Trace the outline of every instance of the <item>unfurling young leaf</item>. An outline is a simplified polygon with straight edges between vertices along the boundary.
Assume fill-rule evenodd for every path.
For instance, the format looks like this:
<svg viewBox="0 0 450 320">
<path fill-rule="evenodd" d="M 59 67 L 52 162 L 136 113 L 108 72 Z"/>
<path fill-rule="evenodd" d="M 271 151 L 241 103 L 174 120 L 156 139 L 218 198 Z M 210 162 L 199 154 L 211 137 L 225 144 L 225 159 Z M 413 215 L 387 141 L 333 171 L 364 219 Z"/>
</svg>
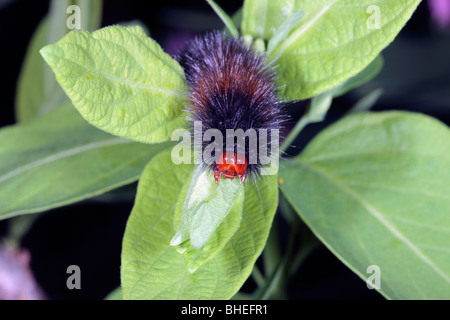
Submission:
<svg viewBox="0 0 450 320">
<path fill-rule="evenodd" d="M 187 193 L 183 202 L 181 224 L 179 230 L 171 242 L 172 245 L 177 245 L 188 239 L 193 247 L 197 249 L 201 249 L 213 234 L 230 211 L 237 199 L 243 191 L 243 187 L 238 179 L 223 179 L 219 184 L 215 183 L 211 170 L 202 170 L 200 166 L 194 175 Z"/>
<path fill-rule="evenodd" d="M 206 238 L 206 234 L 201 235 L 206 241 L 203 247 L 197 249 L 192 246 L 189 237 L 189 230 L 187 220 L 187 215 L 197 213 L 188 211 L 185 214 L 185 203 L 191 200 L 187 196 L 192 186 L 198 185 L 199 181 L 189 178 L 187 182 L 183 187 L 175 207 L 174 222 L 174 230 L 177 230 L 175 235 L 171 241 L 171 245 L 177 245 L 177 249 L 184 257 L 189 272 L 193 273 L 202 265 L 222 249 L 238 229 L 242 219 L 244 199 L 244 192 L 243 188 L 238 186 L 236 190 L 239 190 L 237 199 L 232 199 L 233 203 L 229 211 L 221 221 L 218 221 L 217 217 L 220 217 L 220 212 L 215 212 L 211 203 L 218 201 L 212 198 L 210 203 L 202 205 L 207 206 L 209 210 L 214 210 L 209 214 L 216 219 L 215 223 L 218 224 L 214 231 Z M 222 196 L 216 189 L 215 196 Z M 208 229 L 205 233 L 212 228 L 205 226 Z M 209 185 L 209 180 L 205 182 Z M 207 218 L 204 223 L 208 223 Z M 205 177 L 210 176 L 206 173 Z"/>
</svg>

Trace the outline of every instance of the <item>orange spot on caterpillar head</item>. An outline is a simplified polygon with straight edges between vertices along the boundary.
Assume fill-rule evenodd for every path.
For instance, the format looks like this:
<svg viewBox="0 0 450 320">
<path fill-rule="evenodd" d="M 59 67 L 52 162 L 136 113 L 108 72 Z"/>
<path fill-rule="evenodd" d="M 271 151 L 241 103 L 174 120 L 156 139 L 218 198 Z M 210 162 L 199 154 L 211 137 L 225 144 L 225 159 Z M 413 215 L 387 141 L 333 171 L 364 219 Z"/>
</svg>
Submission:
<svg viewBox="0 0 450 320">
<path fill-rule="evenodd" d="M 240 177 L 242 184 L 245 180 L 248 163 L 246 157 L 243 155 L 239 155 L 232 152 L 228 152 L 224 151 L 226 152 L 221 153 L 218 158 L 215 166 L 214 173 L 214 177 L 217 184 L 221 175 L 225 178 L 232 179 L 236 177 Z"/>
</svg>

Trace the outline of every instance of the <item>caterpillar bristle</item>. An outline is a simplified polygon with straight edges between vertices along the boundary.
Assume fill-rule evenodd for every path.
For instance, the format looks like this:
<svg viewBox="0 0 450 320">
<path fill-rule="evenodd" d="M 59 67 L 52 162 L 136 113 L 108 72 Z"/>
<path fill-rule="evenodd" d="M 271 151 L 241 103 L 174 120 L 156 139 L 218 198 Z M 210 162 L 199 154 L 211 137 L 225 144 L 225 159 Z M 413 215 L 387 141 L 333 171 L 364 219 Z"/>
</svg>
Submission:
<svg viewBox="0 0 450 320">
<path fill-rule="evenodd" d="M 260 129 L 265 129 L 269 132 L 274 129 L 282 129 L 283 123 L 288 119 L 282 111 L 283 103 L 278 97 L 275 81 L 276 74 L 273 68 L 273 63 L 268 63 L 263 55 L 246 46 L 241 39 L 226 36 L 223 32 L 215 31 L 198 36 L 187 45 L 186 49 L 180 52 L 176 57 L 184 70 L 189 90 L 189 105 L 187 109 L 188 119 L 192 124 L 196 121 L 202 122 L 202 134 L 209 129 L 217 129 L 225 136 L 226 129 L 241 129 L 245 132 L 249 129 L 254 129 L 259 133 Z M 249 163 L 246 170 L 246 177 L 258 175 L 262 165 L 258 163 Z M 211 169 L 217 170 L 217 164 L 210 164 Z M 268 139 L 268 148 L 270 152 L 270 139 Z M 248 160 L 248 152 L 247 148 L 245 154 Z M 225 142 L 222 150 L 225 150 Z"/>
</svg>

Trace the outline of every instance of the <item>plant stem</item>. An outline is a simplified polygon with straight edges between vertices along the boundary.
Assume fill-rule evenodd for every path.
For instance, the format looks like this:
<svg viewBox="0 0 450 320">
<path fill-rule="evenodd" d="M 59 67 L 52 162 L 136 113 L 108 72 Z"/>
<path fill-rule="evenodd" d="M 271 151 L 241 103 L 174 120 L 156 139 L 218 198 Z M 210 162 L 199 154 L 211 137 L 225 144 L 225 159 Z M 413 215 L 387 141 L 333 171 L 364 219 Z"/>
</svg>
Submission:
<svg viewBox="0 0 450 320">
<path fill-rule="evenodd" d="M 261 300 L 269 299 L 274 293 L 278 293 L 278 295 L 282 295 L 284 293 L 284 289 L 286 285 L 288 275 L 287 271 L 290 264 L 289 263 L 291 259 L 292 253 L 299 227 L 300 223 L 295 223 L 292 227 L 290 233 L 289 240 L 286 252 L 283 258 L 279 262 L 269 278 L 266 281 L 265 285 L 255 294 L 254 299 L 263 299 Z"/>
<path fill-rule="evenodd" d="M 314 96 L 311 100 L 309 106 L 306 112 L 291 131 L 286 139 L 280 149 L 280 154 L 286 151 L 304 127 L 310 123 L 314 123 L 318 122 L 323 121 L 332 103 L 333 97 L 338 87 Z"/>
<path fill-rule="evenodd" d="M 264 270 L 264 274 L 268 275 L 272 274 L 276 268 L 280 260 L 281 260 L 280 249 L 278 234 L 278 227 L 276 219 L 274 219 L 271 228 L 265 248 L 263 252 Z"/>
<path fill-rule="evenodd" d="M 286 151 L 290 146 L 295 139 L 302 130 L 309 122 L 309 121 L 304 115 L 296 124 L 294 128 L 292 129 L 280 148 L 280 153 L 282 153 Z"/>
<path fill-rule="evenodd" d="M 233 22 L 233 20 L 227 15 L 223 9 L 212 0 L 206 0 L 211 7 L 224 23 L 226 27 L 227 27 L 232 36 L 237 37 L 239 36 L 239 33 Z"/>
<path fill-rule="evenodd" d="M 22 215 L 12 218 L 9 222 L 9 229 L 5 241 L 12 246 L 18 248 L 20 247 L 20 243 L 25 234 L 27 233 L 36 219 L 40 215 L 36 214 L 28 214 L 26 215 Z"/>
<path fill-rule="evenodd" d="M 259 269 L 256 264 L 255 264 L 252 271 L 252 276 L 258 286 L 258 287 L 262 287 L 264 285 L 265 281 L 264 277 Z"/>
<path fill-rule="evenodd" d="M 369 111 L 383 94 L 384 90 L 380 88 L 374 90 L 359 100 L 357 102 L 347 113 L 347 114 L 351 114 L 353 113 Z"/>
<path fill-rule="evenodd" d="M 290 276 L 294 274 L 301 266 L 305 260 L 321 243 L 302 221 L 300 225 L 299 231 L 301 235 L 301 247 L 293 257 L 292 261 L 289 265 L 289 269 L 288 274 Z"/>
</svg>

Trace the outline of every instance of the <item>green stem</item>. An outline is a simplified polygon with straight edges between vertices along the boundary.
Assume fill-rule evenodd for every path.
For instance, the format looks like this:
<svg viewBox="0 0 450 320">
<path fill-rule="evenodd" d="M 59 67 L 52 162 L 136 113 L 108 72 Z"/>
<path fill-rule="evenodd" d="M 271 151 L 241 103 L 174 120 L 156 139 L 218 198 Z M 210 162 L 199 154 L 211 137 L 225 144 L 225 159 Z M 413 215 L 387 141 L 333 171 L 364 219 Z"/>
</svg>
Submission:
<svg viewBox="0 0 450 320">
<path fill-rule="evenodd" d="M 258 290 L 253 299 L 259 299 L 263 300 L 268 299 L 276 292 L 279 296 L 283 294 L 287 281 L 288 274 L 287 273 L 289 267 L 294 246 L 300 223 L 295 223 L 292 227 L 289 238 L 287 249 L 283 259 L 281 259 L 269 278 L 267 280 L 264 286 Z"/>
<path fill-rule="evenodd" d="M 312 233 L 306 225 L 302 222 L 300 227 L 300 231 L 302 240 L 301 246 L 298 252 L 294 255 L 292 260 L 289 266 L 288 276 L 294 275 L 301 266 L 305 260 L 321 243 Z"/>
<path fill-rule="evenodd" d="M 292 129 L 280 148 L 280 153 L 284 152 L 290 147 L 292 143 L 305 126 L 309 123 L 309 121 L 304 115 L 297 123 L 293 129 Z"/>
<path fill-rule="evenodd" d="M 271 228 L 265 248 L 263 252 L 264 270 L 265 275 L 269 275 L 273 273 L 281 259 L 280 250 L 279 240 L 278 235 L 278 227 L 275 219 L 272 224 Z"/>
<path fill-rule="evenodd" d="M 264 285 L 265 281 L 264 277 L 259 269 L 255 264 L 252 271 L 252 276 L 258 286 L 258 287 L 262 287 Z"/>
<path fill-rule="evenodd" d="M 311 100 L 310 104 L 306 112 L 291 131 L 286 139 L 280 149 L 280 154 L 286 151 L 304 127 L 310 123 L 314 123 L 318 122 L 323 121 L 326 114 L 331 106 L 333 98 L 337 88 L 336 88 L 314 96 Z"/>
<path fill-rule="evenodd" d="M 347 114 L 351 114 L 353 113 L 369 111 L 383 94 L 384 90 L 380 88 L 374 90 L 359 100 L 357 102 L 347 113 Z"/>
<path fill-rule="evenodd" d="M 29 230 L 36 219 L 40 215 L 36 214 L 29 214 L 25 215 L 21 215 L 13 218 L 9 220 L 9 224 L 8 233 L 6 237 L 5 242 L 15 247 L 20 247 L 21 240 L 24 236 Z"/>
<path fill-rule="evenodd" d="M 237 37 L 239 36 L 239 33 L 233 22 L 233 21 L 225 12 L 225 11 L 212 0 L 206 0 L 208 3 L 220 18 L 228 29 L 232 36 Z"/>
</svg>

